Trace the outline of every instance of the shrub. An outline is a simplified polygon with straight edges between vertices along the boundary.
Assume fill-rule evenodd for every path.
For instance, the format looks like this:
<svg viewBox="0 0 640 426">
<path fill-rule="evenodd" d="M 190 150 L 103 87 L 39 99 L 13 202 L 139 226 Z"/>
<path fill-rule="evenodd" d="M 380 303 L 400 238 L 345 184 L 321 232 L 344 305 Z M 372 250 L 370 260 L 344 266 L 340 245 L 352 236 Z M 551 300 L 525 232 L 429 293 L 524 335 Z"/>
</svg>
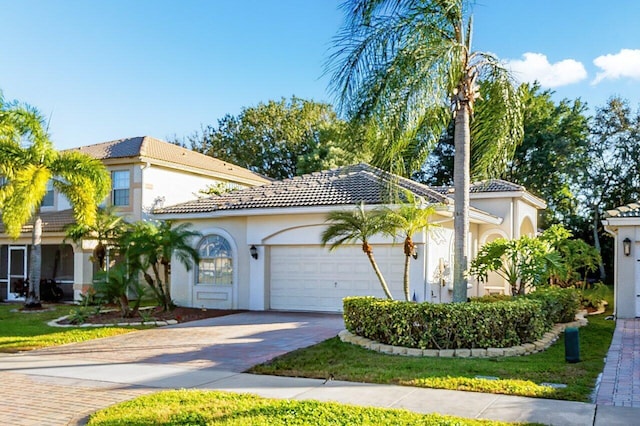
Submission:
<svg viewBox="0 0 640 426">
<path fill-rule="evenodd" d="M 575 316 L 579 309 L 580 305 L 580 297 L 578 291 L 571 288 L 543 287 L 525 296 L 530 299 L 542 302 L 546 315 L 549 324 L 570 322 L 575 320 Z"/>
<path fill-rule="evenodd" d="M 352 297 L 344 299 L 344 316 L 347 329 L 352 333 L 391 345 L 428 349 L 484 348 L 493 347 L 508 347 L 538 340 L 551 325 L 545 316 L 546 312 L 541 301 L 519 298 L 512 301 L 501 301 L 493 303 L 438 304 L 402 302 L 376 299 L 371 297 Z"/>
<path fill-rule="evenodd" d="M 601 282 L 597 282 L 599 283 L 595 283 L 594 287 L 590 289 L 584 289 L 580 290 L 580 303 L 582 307 L 587 308 L 591 308 L 598 309 L 605 300 L 610 291 L 608 287 Z"/>
</svg>

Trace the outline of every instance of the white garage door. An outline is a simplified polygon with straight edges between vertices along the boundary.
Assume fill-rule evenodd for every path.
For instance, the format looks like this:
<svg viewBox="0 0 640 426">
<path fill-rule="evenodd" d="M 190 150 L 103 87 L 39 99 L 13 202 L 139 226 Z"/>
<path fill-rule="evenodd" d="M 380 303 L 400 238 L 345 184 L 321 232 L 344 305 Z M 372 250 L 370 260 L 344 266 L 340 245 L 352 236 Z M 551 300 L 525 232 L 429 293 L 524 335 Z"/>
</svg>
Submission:
<svg viewBox="0 0 640 426">
<path fill-rule="evenodd" d="M 378 280 L 366 256 L 362 251 L 361 245 L 340 247 L 332 252 L 320 246 L 271 246 L 270 293 L 270 308 L 277 310 L 292 310 L 338 312 L 342 312 L 342 298 L 349 296 L 368 296 L 385 297 Z M 395 299 L 403 298 L 402 283 L 404 260 L 402 245 L 380 245 L 374 246 L 374 256 L 390 288 Z"/>
</svg>

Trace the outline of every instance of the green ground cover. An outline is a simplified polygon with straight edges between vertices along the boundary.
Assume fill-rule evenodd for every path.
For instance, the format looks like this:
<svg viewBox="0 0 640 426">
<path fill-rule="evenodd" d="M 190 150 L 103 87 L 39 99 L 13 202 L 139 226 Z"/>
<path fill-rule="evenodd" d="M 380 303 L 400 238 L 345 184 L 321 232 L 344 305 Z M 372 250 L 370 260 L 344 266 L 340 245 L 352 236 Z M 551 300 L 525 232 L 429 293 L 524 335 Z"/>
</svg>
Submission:
<svg viewBox="0 0 640 426">
<path fill-rule="evenodd" d="M 47 322 L 68 314 L 74 307 L 70 305 L 44 305 L 53 309 L 41 312 L 23 312 L 17 311 L 22 307 L 22 303 L 0 303 L 0 352 L 15 352 L 24 351 L 105 337 L 136 331 L 131 327 L 124 328 L 120 327 L 77 327 L 63 328 L 47 326 Z"/>
<path fill-rule="evenodd" d="M 404 410 L 364 407 L 328 402 L 284 400 L 269 399 L 256 396 L 213 391 L 175 390 L 143 396 L 99 411 L 92 415 L 89 421 L 88 426 L 139 425 L 252 425 L 256 426 L 299 425 L 428 425 L 439 426 L 452 425 L 495 426 L 511 424 L 502 422 L 466 419 L 435 414 L 421 415 Z"/>
</svg>

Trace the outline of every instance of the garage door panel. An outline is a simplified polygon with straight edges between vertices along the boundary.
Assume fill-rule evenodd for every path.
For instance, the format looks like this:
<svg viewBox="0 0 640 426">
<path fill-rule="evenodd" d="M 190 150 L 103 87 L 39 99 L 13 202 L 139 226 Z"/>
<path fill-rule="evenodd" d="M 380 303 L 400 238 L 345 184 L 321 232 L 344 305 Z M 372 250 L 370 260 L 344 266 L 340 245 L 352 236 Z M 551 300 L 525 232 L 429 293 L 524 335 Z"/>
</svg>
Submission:
<svg viewBox="0 0 640 426">
<path fill-rule="evenodd" d="M 369 261 L 362 251 L 360 245 L 341 247 L 332 252 L 319 246 L 272 246 L 270 252 L 271 260 L 270 309 L 320 311 L 329 311 L 338 312 L 342 311 L 342 298 L 349 296 L 366 296 L 385 297 Z M 373 246 L 375 258 L 395 297 L 400 298 L 402 294 L 402 281 L 404 258 L 401 247 L 388 245 Z"/>
</svg>

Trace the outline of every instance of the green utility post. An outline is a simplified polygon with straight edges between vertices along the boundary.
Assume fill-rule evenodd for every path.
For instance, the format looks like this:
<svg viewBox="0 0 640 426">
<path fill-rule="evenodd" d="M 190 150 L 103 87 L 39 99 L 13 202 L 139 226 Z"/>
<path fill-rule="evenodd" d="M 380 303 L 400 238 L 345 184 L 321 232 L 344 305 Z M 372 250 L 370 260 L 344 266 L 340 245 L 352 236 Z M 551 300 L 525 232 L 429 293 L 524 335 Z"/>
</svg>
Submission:
<svg viewBox="0 0 640 426">
<path fill-rule="evenodd" d="M 565 329 L 565 356 L 566 362 L 571 363 L 576 363 L 580 361 L 580 351 L 579 336 L 578 329 L 573 327 Z"/>
</svg>

